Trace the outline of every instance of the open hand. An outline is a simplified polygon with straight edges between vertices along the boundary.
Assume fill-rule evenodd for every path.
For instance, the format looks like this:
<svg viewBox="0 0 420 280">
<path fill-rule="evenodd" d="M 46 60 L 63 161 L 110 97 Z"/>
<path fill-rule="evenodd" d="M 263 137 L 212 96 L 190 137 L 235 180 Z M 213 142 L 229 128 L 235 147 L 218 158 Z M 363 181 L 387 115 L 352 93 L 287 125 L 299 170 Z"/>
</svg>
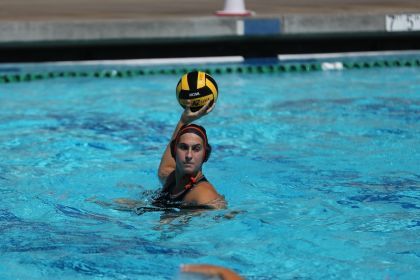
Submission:
<svg viewBox="0 0 420 280">
<path fill-rule="evenodd" d="M 209 100 L 201 109 L 195 112 L 192 112 L 190 108 L 191 102 L 191 101 L 188 102 L 184 111 L 181 116 L 181 120 L 184 124 L 188 124 L 208 114 L 213 110 L 215 106 L 215 101 L 210 107 L 211 100 Z"/>
<path fill-rule="evenodd" d="M 217 276 L 224 280 L 243 280 L 243 278 L 241 277 L 233 271 L 224 267 L 206 264 L 188 264 L 181 266 L 181 271 L 185 273 L 195 273 L 210 276 Z"/>
</svg>

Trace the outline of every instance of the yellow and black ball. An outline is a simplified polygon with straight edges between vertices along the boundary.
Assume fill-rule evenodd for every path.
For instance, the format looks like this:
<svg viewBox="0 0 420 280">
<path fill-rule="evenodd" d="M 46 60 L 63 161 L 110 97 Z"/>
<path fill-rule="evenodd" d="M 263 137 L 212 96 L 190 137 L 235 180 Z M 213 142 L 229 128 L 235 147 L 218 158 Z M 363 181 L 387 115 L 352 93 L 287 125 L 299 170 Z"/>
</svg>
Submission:
<svg viewBox="0 0 420 280">
<path fill-rule="evenodd" d="M 193 112 L 197 111 L 201 108 L 210 100 L 210 106 L 217 101 L 218 93 L 218 87 L 214 79 L 208 74 L 204 72 L 200 71 L 192 71 L 182 76 L 177 85 L 176 90 L 176 96 L 178 101 L 180 105 L 184 108 L 190 103 L 190 108 Z"/>
</svg>

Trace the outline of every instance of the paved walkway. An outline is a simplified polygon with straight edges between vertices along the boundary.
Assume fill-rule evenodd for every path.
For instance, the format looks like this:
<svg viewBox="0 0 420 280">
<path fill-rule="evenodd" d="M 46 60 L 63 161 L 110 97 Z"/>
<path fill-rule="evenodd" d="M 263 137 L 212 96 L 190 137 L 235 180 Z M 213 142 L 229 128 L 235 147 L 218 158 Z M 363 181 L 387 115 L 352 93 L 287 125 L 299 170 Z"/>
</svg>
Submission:
<svg viewBox="0 0 420 280">
<path fill-rule="evenodd" d="M 74 20 L 104 20 L 127 19 L 150 19 L 191 18 L 214 16 L 214 12 L 223 9 L 225 0 L 0 0 L 0 21 L 21 21 Z M 399 13 L 420 13 L 420 0 L 414 0 L 245 0 L 246 8 L 255 12 L 255 16 L 259 17 L 274 16 L 282 16 L 290 14 L 376 14 Z"/>
<path fill-rule="evenodd" d="M 298 53 L 303 51 L 320 52 L 367 50 L 419 49 L 420 27 L 420 0 L 244 0 L 247 9 L 254 12 L 253 16 L 245 17 L 216 17 L 215 12 L 224 9 L 225 0 L 0 0 L 0 61 L 38 61 L 60 59 L 93 59 L 135 57 L 170 57 L 241 54 L 251 57 L 262 56 L 270 56 L 274 53 Z M 244 40 L 248 40 L 247 47 L 243 48 Z M 267 38 L 273 39 L 267 44 Z M 185 44 L 190 44 L 188 49 Z"/>
</svg>

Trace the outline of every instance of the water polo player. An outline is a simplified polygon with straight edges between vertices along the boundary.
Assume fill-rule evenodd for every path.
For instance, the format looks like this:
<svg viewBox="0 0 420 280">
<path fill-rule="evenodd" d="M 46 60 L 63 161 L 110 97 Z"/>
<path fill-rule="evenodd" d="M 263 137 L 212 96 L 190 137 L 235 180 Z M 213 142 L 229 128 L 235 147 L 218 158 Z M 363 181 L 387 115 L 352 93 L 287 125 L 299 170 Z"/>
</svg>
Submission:
<svg viewBox="0 0 420 280">
<path fill-rule="evenodd" d="M 211 152 L 211 147 L 208 141 L 206 131 L 203 127 L 191 123 L 214 110 L 215 103 L 208 101 L 203 107 L 196 111 L 192 112 L 188 101 L 177 125 L 171 139 L 164 152 L 159 166 L 158 175 L 163 186 L 160 195 L 154 204 L 169 203 L 178 203 L 182 206 L 188 207 L 219 208 L 225 208 L 226 204 L 222 196 L 219 195 L 212 184 L 207 180 L 202 171 L 202 164 L 207 161 Z"/>
</svg>

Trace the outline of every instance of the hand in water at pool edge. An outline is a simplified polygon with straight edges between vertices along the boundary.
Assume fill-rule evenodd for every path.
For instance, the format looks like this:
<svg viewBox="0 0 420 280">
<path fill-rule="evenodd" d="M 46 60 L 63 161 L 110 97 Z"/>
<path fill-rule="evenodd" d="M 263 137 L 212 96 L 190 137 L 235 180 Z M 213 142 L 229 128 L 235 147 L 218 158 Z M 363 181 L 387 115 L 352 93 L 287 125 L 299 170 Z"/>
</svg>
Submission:
<svg viewBox="0 0 420 280">
<path fill-rule="evenodd" d="M 170 141 L 163 154 L 158 171 L 158 176 L 163 187 L 161 191 L 160 196 L 156 199 L 155 204 L 161 204 L 178 202 L 181 206 L 208 209 L 221 209 L 226 208 L 226 203 L 223 196 L 219 195 L 213 185 L 207 180 L 202 171 L 202 164 L 207 161 L 211 152 L 211 148 L 204 127 L 190 123 L 210 113 L 214 109 L 215 105 L 210 106 L 210 100 L 198 111 L 192 112 L 188 105 L 184 110 L 176 126 Z"/>
<path fill-rule="evenodd" d="M 222 267 L 213 265 L 203 264 L 189 264 L 185 265 L 181 265 L 181 272 L 188 273 L 194 273 L 209 276 L 216 276 L 222 279 L 223 280 L 243 280 L 243 278 L 241 277 L 233 271 L 229 269 Z"/>
</svg>

